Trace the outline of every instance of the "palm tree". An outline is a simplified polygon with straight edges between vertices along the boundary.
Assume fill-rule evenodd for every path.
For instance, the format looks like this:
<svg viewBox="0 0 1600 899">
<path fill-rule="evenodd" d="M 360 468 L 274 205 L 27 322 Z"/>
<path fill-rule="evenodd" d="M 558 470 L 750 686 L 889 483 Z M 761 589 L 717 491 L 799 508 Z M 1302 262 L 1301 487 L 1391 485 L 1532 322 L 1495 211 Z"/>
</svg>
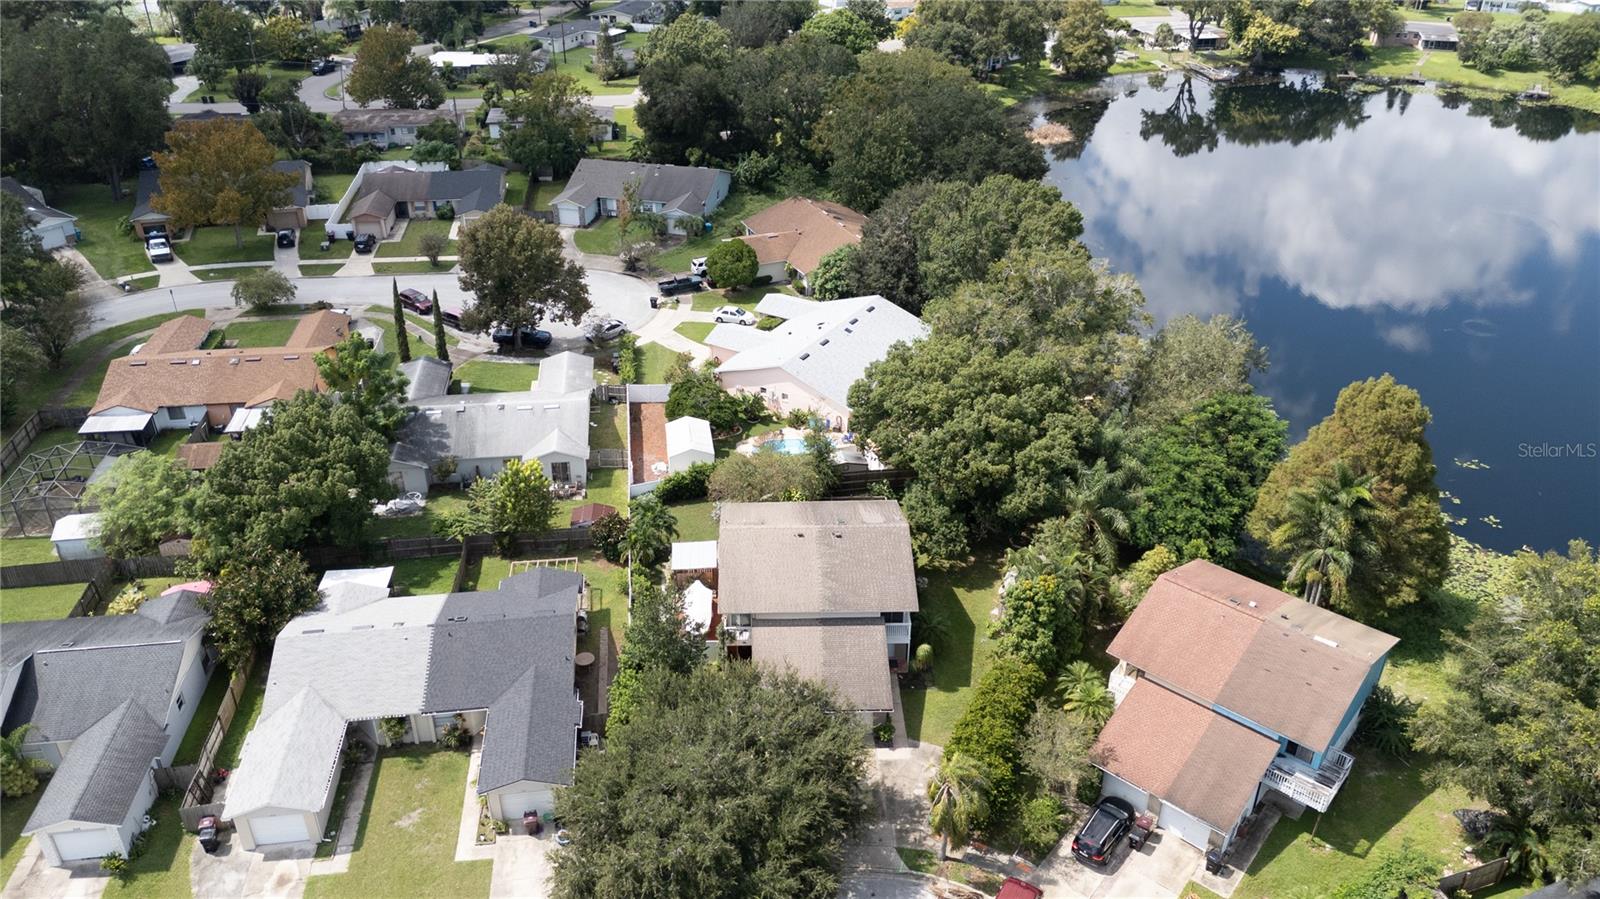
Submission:
<svg viewBox="0 0 1600 899">
<path fill-rule="evenodd" d="M 1065 667 L 1058 679 L 1057 694 L 1065 703 L 1073 694 L 1105 679 L 1088 661 L 1076 660 Z"/>
<path fill-rule="evenodd" d="M 1117 561 L 1117 540 L 1129 538 L 1130 526 L 1126 511 L 1129 496 L 1130 470 L 1124 467 L 1111 468 L 1103 457 L 1088 467 L 1080 467 L 1066 486 L 1062 499 L 1065 519 L 1071 531 L 1077 534 L 1084 548 L 1104 566 L 1114 569 Z"/>
<path fill-rule="evenodd" d="M 677 522 L 671 511 L 653 495 L 647 494 L 631 501 L 629 509 L 629 523 L 626 542 L 634 564 L 651 567 L 666 556 L 677 533 Z"/>
<path fill-rule="evenodd" d="M 1105 683 L 1097 678 L 1082 685 L 1068 692 L 1063 707 L 1065 711 L 1076 716 L 1085 723 L 1097 729 L 1102 728 L 1115 711 L 1115 698 Z"/>
<path fill-rule="evenodd" d="M 940 858 L 945 859 L 950 844 L 963 845 L 970 834 L 973 823 L 987 815 L 990 783 L 975 760 L 959 751 L 942 755 L 937 771 L 927 787 L 930 804 L 930 826 L 933 833 L 941 837 Z"/>
<path fill-rule="evenodd" d="M 1293 559 L 1288 576 L 1288 586 L 1301 589 L 1303 598 L 1313 605 L 1322 606 L 1329 600 L 1342 603 L 1347 597 L 1349 580 L 1358 564 L 1374 554 L 1372 476 L 1359 476 L 1340 460 L 1329 476 L 1317 479 L 1307 488 L 1292 492 L 1286 502 L 1284 522 L 1272 533 L 1272 544 L 1289 551 Z"/>
</svg>

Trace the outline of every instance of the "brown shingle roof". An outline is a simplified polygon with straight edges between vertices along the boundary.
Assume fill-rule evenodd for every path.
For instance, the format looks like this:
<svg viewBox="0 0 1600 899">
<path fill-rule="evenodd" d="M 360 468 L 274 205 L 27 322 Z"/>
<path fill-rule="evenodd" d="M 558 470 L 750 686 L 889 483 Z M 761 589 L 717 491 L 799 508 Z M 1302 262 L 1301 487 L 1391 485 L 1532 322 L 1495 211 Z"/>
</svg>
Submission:
<svg viewBox="0 0 1600 899">
<path fill-rule="evenodd" d="M 1109 654 L 1202 701 L 1212 702 L 1320 752 L 1329 746 L 1343 715 L 1358 693 L 1367 673 L 1399 640 L 1208 562 L 1196 560 L 1159 577 L 1108 648 Z"/>
<path fill-rule="evenodd" d="M 177 458 L 183 462 L 187 469 L 199 471 L 208 469 L 216 464 L 227 445 L 225 442 L 206 442 L 202 443 L 187 443 L 179 446 L 177 450 Z"/>
<path fill-rule="evenodd" d="M 845 612 L 917 611 L 918 607 L 909 529 L 896 501 L 863 499 L 815 502 L 726 503 L 721 507 L 718 546 L 718 604 L 723 613 L 797 613 L 817 615 Z"/>
<path fill-rule="evenodd" d="M 141 355 L 160 355 L 165 353 L 192 350 L 200 346 L 214 325 L 210 320 L 198 316 L 183 315 L 167 321 L 158 326 L 139 351 Z"/>
<path fill-rule="evenodd" d="M 1256 786 L 1279 749 L 1277 742 L 1145 679 L 1137 680 L 1101 733 L 1090 753 L 1094 764 L 1227 833 L 1253 799 Z"/>
<path fill-rule="evenodd" d="M 349 315 L 331 310 L 321 310 L 302 317 L 284 345 L 291 348 L 322 348 L 334 345 L 344 340 L 352 332 L 353 320 Z"/>
<path fill-rule="evenodd" d="M 745 220 L 744 224 L 751 236 L 741 238 L 754 247 L 763 263 L 783 259 L 802 273 L 811 271 L 822 258 L 839 247 L 860 242 L 866 216 L 840 204 L 800 197 L 793 197 L 780 202 Z M 761 256 L 763 250 L 752 236 L 767 236 L 792 235 L 784 256 L 776 256 L 770 259 Z M 776 242 L 768 245 L 767 252 L 775 252 Z"/>
<path fill-rule="evenodd" d="M 893 702 L 891 687 L 885 625 L 879 618 L 843 618 L 835 619 L 764 620 L 751 628 L 751 649 L 753 662 L 781 670 L 789 667 L 800 676 L 827 685 L 837 694 L 844 710 L 890 712 Z"/>
</svg>

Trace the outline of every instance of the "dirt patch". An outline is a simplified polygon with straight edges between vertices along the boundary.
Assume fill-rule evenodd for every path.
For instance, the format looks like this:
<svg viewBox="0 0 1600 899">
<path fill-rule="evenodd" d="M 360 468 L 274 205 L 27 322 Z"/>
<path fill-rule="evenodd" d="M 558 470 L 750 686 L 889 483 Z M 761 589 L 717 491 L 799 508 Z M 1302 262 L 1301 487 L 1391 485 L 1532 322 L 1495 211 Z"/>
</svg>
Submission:
<svg viewBox="0 0 1600 899">
<path fill-rule="evenodd" d="M 656 480 L 663 476 L 667 457 L 665 428 L 666 418 L 663 403 L 634 403 L 629 406 L 630 430 L 630 447 L 633 483 L 642 483 Z M 658 473 L 652 469 L 658 463 L 663 466 L 663 471 Z"/>
<path fill-rule="evenodd" d="M 421 819 L 424 810 L 418 807 L 395 822 L 395 826 L 406 829 L 410 829 L 416 825 Z"/>
</svg>

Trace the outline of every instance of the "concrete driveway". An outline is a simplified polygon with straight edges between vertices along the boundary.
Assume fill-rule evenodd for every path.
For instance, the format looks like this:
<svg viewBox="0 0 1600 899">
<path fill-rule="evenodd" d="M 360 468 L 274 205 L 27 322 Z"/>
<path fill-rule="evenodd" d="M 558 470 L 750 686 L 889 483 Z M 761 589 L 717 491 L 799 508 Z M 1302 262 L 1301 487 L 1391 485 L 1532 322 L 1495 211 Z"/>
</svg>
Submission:
<svg viewBox="0 0 1600 899">
<path fill-rule="evenodd" d="M 191 855 L 190 878 L 193 895 L 210 899 L 301 899 L 313 860 L 315 843 L 300 843 L 275 846 L 269 851 L 247 851 L 239 847 L 236 836 L 230 836 L 216 853 L 207 854 L 194 842 Z"/>
<path fill-rule="evenodd" d="M 1071 855 L 1071 834 L 1065 837 L 1050 856 L 1029 879 L 1044 889 L 1047 899 L 1164 899 L 1177 896 L 1192 877 L 1202 858 L 1202 852 L 1172 833 L 1156 833 L 1138 853 L 1124 841 L 1109 865 L 1103 869 L 1092 869 Z"/>
<path fill-rule="evenodd" d="M 862 874 L 845 877 L 841 885 L 840 899 L 935 899 L 935 894 L 923 878 L 913 875 Z"/>
<path fill-rule="evenodd" d="M 536 837 L 514 833 L 500 836 L 494 844 L 492 853 L 493 865 L 490 889 L 490 899 L 525 899 L 548 896 L 548 882 L 553 870 L 547 854 L 556 846 L 548 828 L 544 836 Z"/>
<path fill-rule="evenodd" d="M 36 841 L 29 840 L 29 844 L 5 886 L 3 893 L 4 899 L 100 899 L 110 878 L 101 869 L 98 859 L 74 862 L 62 867 L 51 866 Z"/>
</svg>

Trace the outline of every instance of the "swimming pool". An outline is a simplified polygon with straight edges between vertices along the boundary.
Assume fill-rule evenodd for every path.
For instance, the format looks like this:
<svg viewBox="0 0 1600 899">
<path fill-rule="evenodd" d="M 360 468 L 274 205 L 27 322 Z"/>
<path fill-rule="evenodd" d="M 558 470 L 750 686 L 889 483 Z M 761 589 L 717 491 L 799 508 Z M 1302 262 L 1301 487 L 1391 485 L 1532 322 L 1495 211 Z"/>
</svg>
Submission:
<svg viewBox="0 0 1600 899">
<path fill-rule="evenodd" d="M 806 452 L 805 442 L 803 438 L 790 437 L 777 441 L 772 441 L 764 445 L 780 453 L 788 455 L 800 455 Z"/>
</svg>

